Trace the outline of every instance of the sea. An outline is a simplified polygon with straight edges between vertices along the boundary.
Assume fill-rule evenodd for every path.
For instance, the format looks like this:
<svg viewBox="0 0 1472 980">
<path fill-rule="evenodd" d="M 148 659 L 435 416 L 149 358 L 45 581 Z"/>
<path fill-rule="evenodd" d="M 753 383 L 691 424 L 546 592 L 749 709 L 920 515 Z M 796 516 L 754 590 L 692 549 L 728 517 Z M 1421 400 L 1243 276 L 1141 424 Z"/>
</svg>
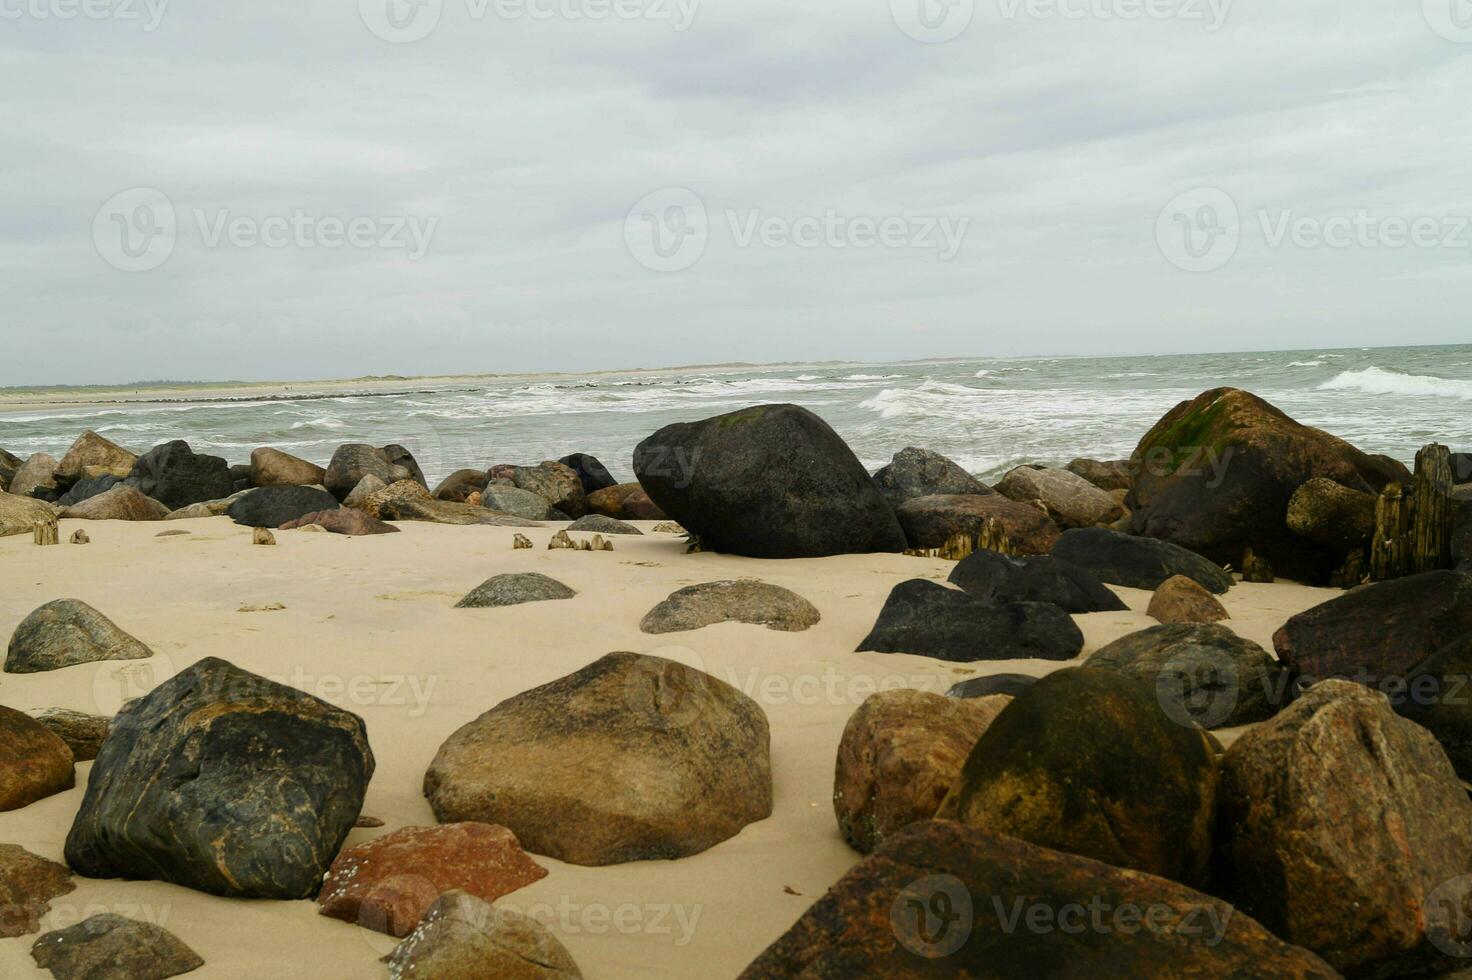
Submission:
<svg viewBox="0 0 1472 980">
<path fill-rule="evenodd" d="M 350 442 L 408 445 L 432 483 L 457 469 L 503 463 L 532 463 L 577 452 L 593 453 L 621 480 L 632 480 L 631 452 L 639 441 L 670 422 L 696 420 L 762 403 L 797 403 L 831 423 L 872 471 L 909 445 L 941 452 L 986 481 L 1024 463 L 1060 465 L 1077 456 L 1126 458 L 1149 427 L 1175 405 L 1213 387 L 1234 386 L 1253 391 L 1304 423 L 1325 429 L 1365 449 L 1411 462 L 1421 446 L 1438 441 L 1464 452 L 1472 451 L 1472 345 L 1147 356 L 953 359 L 903 363 L 697 368 L 674 372 L 503 379 L 445 384 L 407 380 L 399 394 L 351 393 L 309 398 L 160 401 L 0 413 L 0 446 L 22 457 L 41 450 L 60 456 L 78 434 L 89 428 L 138 453 L 167 440 L 186 439 L 194 449 L 246 463 L 253 448 L 269 445 L 325 465 L 338 445 Z"/>
</svg>

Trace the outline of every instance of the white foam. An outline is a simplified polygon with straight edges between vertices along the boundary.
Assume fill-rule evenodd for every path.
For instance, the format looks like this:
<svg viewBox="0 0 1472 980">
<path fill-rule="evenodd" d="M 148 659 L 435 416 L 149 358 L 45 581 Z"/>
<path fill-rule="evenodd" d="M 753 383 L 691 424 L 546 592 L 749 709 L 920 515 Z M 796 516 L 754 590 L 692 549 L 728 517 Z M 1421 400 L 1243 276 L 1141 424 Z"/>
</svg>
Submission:
<svg viewBox="0 0 1472 980">
<path fill-rule="evenodd" d="M 1314 360 L 1290 362 L 1287 367 L 1317 367 L 1322 366 L 1325 362 L 1319 359 Z"/>
<path fill-rule="evenodd" d="M 1431 376 L 1407 374 L 1372 366 L 1364 369 L 1343 372 L 1318 386 L 1319 390 L 1358 391 L 1371 394 L 1388 395 L 1406 395 L 1422 397 L 1451 398 L 1472 402 L 1472 381 L 1447 379 Z"/>
</svg>

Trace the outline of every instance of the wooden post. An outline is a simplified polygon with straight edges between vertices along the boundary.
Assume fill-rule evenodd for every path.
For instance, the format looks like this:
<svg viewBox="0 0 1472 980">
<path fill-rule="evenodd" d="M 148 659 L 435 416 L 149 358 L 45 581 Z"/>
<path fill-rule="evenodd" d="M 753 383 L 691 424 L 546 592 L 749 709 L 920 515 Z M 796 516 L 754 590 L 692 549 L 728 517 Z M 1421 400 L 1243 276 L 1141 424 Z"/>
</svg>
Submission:
<svg viewBox="0 0 1472 980">
<path fill-rule="evenodd" d="M 1451 496 L 1454 485 L 1450 450 L 1444 445 L 1432 444 L 1425 447 L 1417 454 L 1411 511 L 1410 542 L 1410 563 L 1413 574 L 1451 568 L 1451 539 L 1456 510 Z"/>
<path fill-rule="evenodd" d="M 59 526 L 57 520 L 49 520 L 37 521 L 33 527 L 33 535 L 34 543 L 39 546 L 59 544 Z"/>
<path fill-rule="evenodd" d="M 1372 541 L 1370 576 L 1373 581 L 1383 581 L 1403 576 L 1408 568 L 1406 556 L 1408 542 L 1407 535 L 1409 524 L 1408 503 L 1400 483 L 1390 483 L 1385 487 L 1376 503 L 1375 516 L 1375 528 Z"/>
</svg>

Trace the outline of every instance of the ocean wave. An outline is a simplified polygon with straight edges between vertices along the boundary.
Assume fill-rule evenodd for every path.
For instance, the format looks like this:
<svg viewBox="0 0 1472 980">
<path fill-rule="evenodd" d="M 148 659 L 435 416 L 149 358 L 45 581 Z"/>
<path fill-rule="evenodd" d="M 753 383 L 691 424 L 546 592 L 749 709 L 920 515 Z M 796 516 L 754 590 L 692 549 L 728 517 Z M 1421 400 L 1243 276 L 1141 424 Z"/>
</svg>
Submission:
<svg viewBox="0 0 1472 980">
<path fill-rule="evenodd" d="M 346 423 L 339 419 L 329 416 L 300 421 L 293 424 L 289 427 L 293 430 L 311 427 L 315 427 L 331 429 L 342 429 L 347 427 Z"/>
<path fill-rule="evenodd" d="M 794 380 L 802 382 L 807 382 L 819 380 L 819 376 L 804 374 L 805 375 L 800 375 L 793 379 Z"/>
<path fill-rule="evenodd" d="M 1325 362 L 1319 358 L 1314 360 L 1290 362 L 1287 367 L 1321 367 Z"/>
<path fill-rule="evenodd" d="M 1408 374 L 1372 366 L 1364 369 L 1343 372 L 1317 386 L 1320 391 L 1358 391 L 1370 394 L 1427 396 L 1472 401 L 1472 381 L 1448 379 L 1432 376 Z"/>
<path fill-rule="evenodd" d="M 978 379 L 985 378 L 992 374 L 991 370 L 983 369 L 975 373 L 974 377 Z"/>
<path fill-rule="evenodd" d="M 843 380 L 848 381 L 874 381 L 893 380 L 902 377 L 901 375 L 882 375 L 860 374 L 846 376 Z"/>
</svg>

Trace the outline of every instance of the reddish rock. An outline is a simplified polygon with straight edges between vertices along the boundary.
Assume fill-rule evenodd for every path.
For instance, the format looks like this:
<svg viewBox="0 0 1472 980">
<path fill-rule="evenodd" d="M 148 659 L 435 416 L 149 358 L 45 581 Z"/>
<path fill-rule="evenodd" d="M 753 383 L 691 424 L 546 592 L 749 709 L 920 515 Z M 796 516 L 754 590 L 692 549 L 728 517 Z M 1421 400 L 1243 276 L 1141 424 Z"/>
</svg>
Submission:
<svg viewBox="0 0 1472 980">
<path fill-rule="evenodd" d="M 50 899 L 74 891 L 70 870 L 62 865 L 39 857 L 16 845 L 0 844 L 0 938 L 11 938 L 39 931 L 41 917 L 48 911 Z"/>
<path fill-rule="evenodd" d="M 298 529 L 310 525 L 319 526 L 326 530 L 334 533 L 352 536 L 398 533 L 400 529 L 369 515 L 365 512 L 351 507 L 344 507 L 307 514 L 298 519 L 281 525 L 280 530 Z"/>
<path fill-rule="evenodd" d="M 320 913 L 398 937 L 408 936 L 441 894 L 457 889 L 490 902 L 545 877 L 548 871 L 530 859 L 522 850 L 514 834 L 504 826 L 467 822 L 428 827 L 404 828 L 364 844 L 344 849 L 331 866 L 318 899 Z"/>
<path fill-rule="evenodd" d="M 1164 582 L 1153 595 L 1146 613 L 1163 624 L 1208 624 L 1231 618 L 1226 610 L 1214 595 L 1192 579 L 1178 574 Z"/>
<path fill-rule="evenodd" d="M 1032 504 L 1018 502 L 996 494 L 987 496 L 969 495 L 935 496 L 912 499 L 901 505 L 897 512 L 910 546 L 917 548 L 938 548 L 957 533 L 977 534 L 988 518 L 996 519 L 1002 526 L 1015 553 L 1027 555 L 1048 554 L 1060 536 L 1060 527 L 1040 508 Z"/>
<path fill-rule="evenodd" d="M 587 495 L 586 506 L 590 512 L 618 519 L 624 519 L 624 501 L 635 493 L 643 493 L 641 486 L 637 482 L 612 486 Z"/>
<path fill-rule="evenodd" d="M 73 752 L 62 739 L 29 716 L 8 707 L 0 706 L 0 811 L 19 809 L 39 800 L 71 788 L 75 785 Z"/>
<path fill-rule="evenodd" d="M 622 518 L 628 520 L 666 520 L 668 515 L 656 504 L 652 501 L 648 495 L 642 488 L 637 488 L 622 500 Z"/>
</svg>

